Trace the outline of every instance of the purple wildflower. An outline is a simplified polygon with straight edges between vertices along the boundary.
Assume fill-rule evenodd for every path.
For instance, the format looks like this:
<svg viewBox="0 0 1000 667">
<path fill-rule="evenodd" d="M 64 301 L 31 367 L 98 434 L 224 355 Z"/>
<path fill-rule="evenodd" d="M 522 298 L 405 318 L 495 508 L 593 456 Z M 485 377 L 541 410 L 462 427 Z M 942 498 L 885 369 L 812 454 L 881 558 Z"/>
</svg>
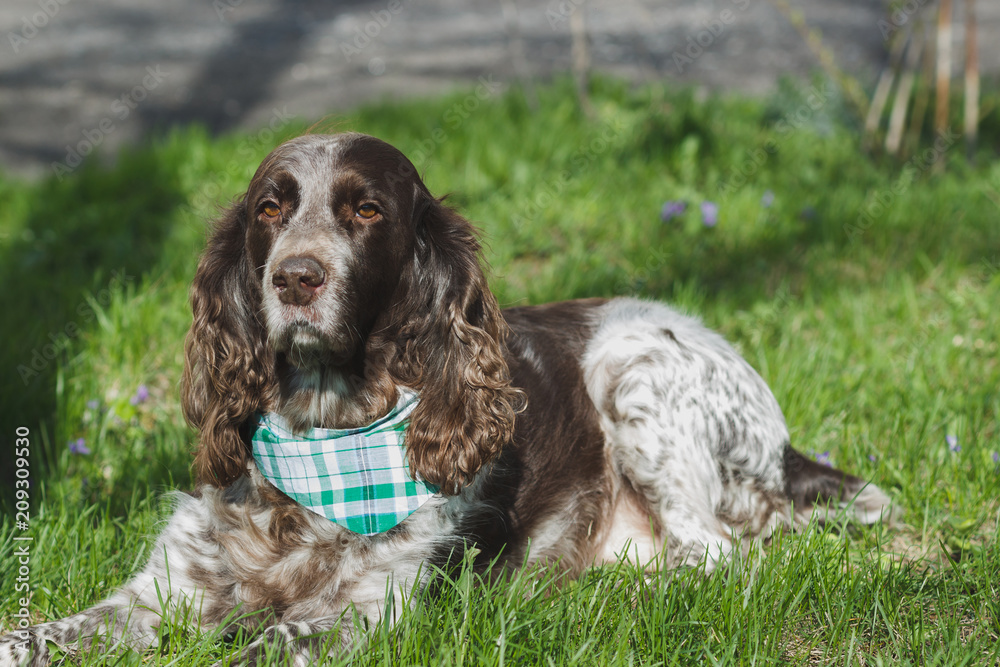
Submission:
<svg viewBox="0 0 1000 667">
<path fill-rule="evenodd" d="M 683 214 L 686 209 L 687 204 L 683 201 L 668 201 L 663 204 L 661 212 L 661 218 L 663 222 L 666 222 Z"/>
<path fill-rule="evenodd" d="M 868 457 L 869 461 L 873 462 L 874 464 L 878 460 L 876 455 L 872 454 L 871 453 Z"/>
<path fill-rule="evenodd" d="M 775 198 L 775 193 L 771 190 L 766 190 L 763 194 L 761 200 L 761 205 L 765 208 L 769 208 L 773 205 Z"/>
<path fill-rule="evenodd" d="M 86 407 L 91 410 L 97 410 L 100 406 L 100 401 L 96 399 L 92 399 L 86 403 Z"/>
<path fill-rule="evenodd" d="M 718 215 L 719 209 L 716 203 L 709 201 L 703 201 L 700 206 L 704 225 L 708 227 L 714 227 L 718 221 Z"/>
<path fill-rule="evenodd" d="M 87 455 L 91 453 L 91 450 L 86 446 L 86 442 L 84 438 L 79 438 L 74 441 L 69 441 L 68 446 L 71 453 L 76 454 Z"/>
<path fill-rule="evenodd" d="M 135 406 L 145 402 L 149 397 L 149 391 L 146 385 L 140 385 L 137 390 L 136 393 L 130 400 L 131 405 Z"/>
<path fill-rule="evenodd" d="M 1000 453 L 996 452 L 992 452 L 992 459 L 994 463 L 999 464 L 1000 464 Z"/>
<path fill-rule="evenodd" d="M 952 453 L 957 453 L 961 451 L 961 447 L 958 443 L 958 439 L 957 436 L 948 434 L 950 435 L 946 435 L 946 442 L 949 448 Z"/>
<path fill-rule="evenodd" d="M 816 461 L 821 464 L 832 468 L 832 465 L 829 451 L 826 451 L 815 455 Z"/>
</svg>

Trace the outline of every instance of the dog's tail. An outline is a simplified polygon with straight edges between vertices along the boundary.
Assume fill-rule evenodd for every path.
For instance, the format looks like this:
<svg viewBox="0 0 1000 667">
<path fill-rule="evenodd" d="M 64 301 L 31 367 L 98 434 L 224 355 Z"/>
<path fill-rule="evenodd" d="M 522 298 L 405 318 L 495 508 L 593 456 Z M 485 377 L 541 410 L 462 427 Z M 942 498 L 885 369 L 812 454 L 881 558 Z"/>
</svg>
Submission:
<svg viewBox="0 0 1000 667">
<path fill-rule="evenodd" d="M 872 524 L 881 520 L 888 523 L 893 521 L 894 510 L 890 499 L 879 487 L 866 481 L 810 459 L 788 445 L 784 455 L 786 494 L 793 504 L 795 520 L 805 522 L 814 516 L 823 523 L 841 516 L 866 524 Z"/>
</svg>

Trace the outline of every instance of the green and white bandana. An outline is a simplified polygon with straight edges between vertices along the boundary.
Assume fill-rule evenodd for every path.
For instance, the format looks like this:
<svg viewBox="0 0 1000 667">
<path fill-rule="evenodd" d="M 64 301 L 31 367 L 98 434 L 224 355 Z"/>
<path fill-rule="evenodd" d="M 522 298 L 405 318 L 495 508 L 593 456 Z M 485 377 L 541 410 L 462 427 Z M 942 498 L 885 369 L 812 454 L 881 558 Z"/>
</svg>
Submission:
<svg viewBox="0 0 1000 667">
<path fill-rule="evenodd" d="M 281 491 L 308 509 L 354 532 L 369 535 L 386 531 L 398 524 L 437 493 L 438 488 L 410 476 L 403 440 L 410 414 L 418 402 L 417 394 L 401 389 L 399 401 L 389 414 L 365 427 L 354 429 L 312 429 L 306 433 L 293 433 L 281 416 L 270 413 L 259 416 L 257 429 L 252 438 L 253 456 L 261 473 Z"/>
</svg>

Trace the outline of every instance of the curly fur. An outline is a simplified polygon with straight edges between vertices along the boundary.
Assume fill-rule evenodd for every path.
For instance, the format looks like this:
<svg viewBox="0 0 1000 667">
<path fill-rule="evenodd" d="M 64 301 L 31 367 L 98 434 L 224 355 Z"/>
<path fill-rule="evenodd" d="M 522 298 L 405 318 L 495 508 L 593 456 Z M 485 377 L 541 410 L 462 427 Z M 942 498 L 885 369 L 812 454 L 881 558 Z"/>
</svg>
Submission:
<svg viewBox="0 0 1000 667">
<path fill-rule="evenodd" d="M 429 203 L 419 223 L 415 264 L 409 280 L 412 288 L 405 298 L 407 312 L 401 314 L 397 348 L 388 370 L 397 383 L 419 390 L 421 398 L 406 434 L 410 466 L 448 495 L 454 495 L 487 463 L 495 457 L 510 440 L 523 392 L 511 387 L 510 374 L 504 356 L 507 327 L 478 263 L 479 246 L 470 224 L 453 211 L 436 201 Z"/>
<path fill-rule="evenodd" d="M 182 407 L 189 422 L 200 430 L 200 447 L 195 456 L 195 464 L 199 480 L 223 488 L 245 473 L 249 454 L 239 430 L 253 415 L 268 408 L 274 384 L 273 355 L 266 344 L 263 326 L 258 318 L 259 287 L 252 278 L 253 274 L 244 247 L 247 226 L 244 202 L 239 202 L 232 207 L 218 223 L 198 268 L 191 291 L 191 300 L 194 318 L 185 346 L 185 362 L 182 389 Z"/>
<path fill-rule="evenodd" d="M 161 614 L 188 608 L 197 627 L 246 628 L 258 637 L 233 660 L 255 665 L 271 642 L 296 664 L 310 664 L 359 640 L 355 618 L 392 620 L 414 586 L 427 586 L 429 572 L 468 557 L 482 573 L 547 562 L 572 577 L 591 565 L 627 557 L 649 567 L 704 563 L 710 569 L 781 525 L 792 526 L 842 513 L 867 524 L 889 515 L 889 498 L 873 484 L 808 460 L 792 448 L 780 408 L 764 381 L 721 337 L 665 305 L 629 299 L 573 301 L 501 311 L 479 265 L 480 247 L 471 224 L 430 194 L 400 151 L 370 136 L 304 136 L 280 146 L 264 160 L 242 197 L 217 222 L 192 285 L 193 320 L 187 343 L 182 397 L 185 415 L 201 433 L 195 461 L 200 487 L 195 494 L 177 494 L 176 508 L 143 569 L 109 598 L 73 616 L 24 629 L 0 638 L 0 666 L 48 664 L 48 641 L 65 646 L 117 641 L 136 647 L 156 645 Z M 253 415 L 262 411 L 277 412 L 294 428 L 358 428 L 387 413 L 403 386 L 420 393 L 405 439 L 411 469 L 442 490 L 390 531 L 369 536 L 353 533 L 292 501 L 259 475 L 248 446 Z"/>
<path fill-rule="evenodd" d="M 510 375 L 503 355 L 506 325 L 479 265 L 480 246 L 470 223 L 418 186 L 415 199 L 415 251 L 398 284 L 383 328 L 369 337 L 363 365 L 364 379 L 348 378 L 352 383 L 378 383 L 351 399 L 360 402 L 365 421 L 391 406 L 396 384 L 420 390 L 421 402 L 412 416 L 407 438 L 410 467 L 450 496 L 455 494 L 509 442 L 523 392 L 510 386 Z M 253 202 L 244 197 L 233 205 L 216 225 L 192 285 L 193 324 L 188 336 L 182 394 L 185 416 L 201 433 L 195 464 L 199 480 L 222 488 L 245 474 L 250 455 L 244 430 L 253 414 L 271 409 L 281 392 L 274 369 L 274 351 L 268 347 L 266 324 L 260 321 L 261 283 L 246 249 Z M 263 164 L 250 187 L 269 178 L 268 165 L 280 162 L 274 156 Z"/>
</svg>

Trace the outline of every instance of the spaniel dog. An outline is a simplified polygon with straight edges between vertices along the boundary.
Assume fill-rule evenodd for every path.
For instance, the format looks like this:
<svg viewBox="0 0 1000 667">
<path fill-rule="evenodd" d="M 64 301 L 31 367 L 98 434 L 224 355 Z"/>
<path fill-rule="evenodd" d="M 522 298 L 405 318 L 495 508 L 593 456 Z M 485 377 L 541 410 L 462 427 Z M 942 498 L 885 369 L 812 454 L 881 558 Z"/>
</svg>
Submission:
<svg viewBox="0 0 1000 667">
<path fill-rule="evenodd" d="M 808 459 L 791 447 L 782 412 L 765 382 L 719 335 L 663 304 L 627 298 L 593 299 L 501 310 L 481 270 L 477 237 L 471 224 L 429 192 L 406 157 L 395 148 L 369 135 L 302 136 L 278 147 L 260 164 L 245 194 L 217 223 L 194 279 L 182 398 L 186 416 L 201 433 L 195 463 L 200 487 L 181 496 L 144 569 L 105 601 L 68 618 L 15 631 L 0 641 L 0 664 L 46 664 L 49 640 L 58 645 L 154 645 L 162 610 L 190 604 L 201 628 L 246 628 L 258 636 L 234 660 L 254 664 L 266 643 L 276 644 L 300 665 L 361 639 L 356 620 L 387 618 L 434 569 L 470 559 L 482 573 L 544 562 L 572 574 L 625 557 L 648 567 L 717 566 L 754 539 L 835 511 L 869 524 L 888 514 L 891 501 L 874 485 Z M 356 482 L 380 466 L 330 473 L 315 434 L 375 434 L 396 461 L 393 482 Z M 384 485 L 411 489 L 401 498 L 378 495 Z M 282 467 L 287 445 L 305 457 Z M 388 522 L 375 505 L 395 506 Z M 367 458 L 365 444 L 347 458 Z"/>
</svg>

